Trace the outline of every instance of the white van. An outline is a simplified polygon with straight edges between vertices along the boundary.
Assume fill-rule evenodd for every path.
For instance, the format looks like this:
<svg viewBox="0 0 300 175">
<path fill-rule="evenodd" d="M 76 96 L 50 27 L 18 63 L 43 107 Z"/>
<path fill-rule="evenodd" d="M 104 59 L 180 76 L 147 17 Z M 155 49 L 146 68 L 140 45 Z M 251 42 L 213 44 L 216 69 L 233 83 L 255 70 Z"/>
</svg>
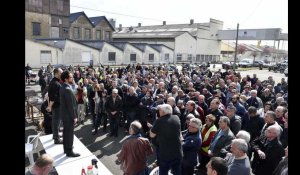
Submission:
<svg viewBox="0 0 300 175">
<path fill-rule="evenodd" d="M 253 66 L 253 59 L 245 58 L 246 59 L 242 59 L 239 63 L 239 66 L 242 67 L 249 67 Z"/>
</svg>

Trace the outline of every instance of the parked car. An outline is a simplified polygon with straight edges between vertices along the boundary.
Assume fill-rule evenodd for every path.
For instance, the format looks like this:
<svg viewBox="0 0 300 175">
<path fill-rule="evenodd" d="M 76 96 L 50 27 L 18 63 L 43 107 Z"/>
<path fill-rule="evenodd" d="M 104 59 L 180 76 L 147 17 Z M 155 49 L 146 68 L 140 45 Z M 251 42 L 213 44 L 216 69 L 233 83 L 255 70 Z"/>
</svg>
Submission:
<svg viewBox="0 0 300 175">
<path fill-rule="evenodd" d="M 265 63 L 265 62 L 261 60 L 256 60 L 258 61 L 254 61 L 253 66 L 256 67 L 260 67 L 258 66 L 263 65 L 264 67 Z"/>
<path fill-rule="evenodd" d="M 249 67 L 253 66 L 253 59 L 249 59 L 247 58 L 245 59 L 244 59 L 239 62 L 239 66 L 242 67 Z"/>
<path fill-rule="evenodd" d="M 288 77 L 288 69 L 287 67 L 284 71 L 285 76 Z"/>
<path fill-rule="evenodd" d="M 225 69 L 233 69 L 234 63 L 234 61 L 231 61 L 227 62 L 223 62 L 222 64 L 222 68 Z M 236 65 L 236 68 L 239 66 L 237 62 L 235 65 Z"/>
<path fill-rule="evenodd" d="M 60 68 L 64 70 L 66 67 L 66 65 L 62 64 L 56 64 L 52 66 L 55 68 Z"/>
</svg>

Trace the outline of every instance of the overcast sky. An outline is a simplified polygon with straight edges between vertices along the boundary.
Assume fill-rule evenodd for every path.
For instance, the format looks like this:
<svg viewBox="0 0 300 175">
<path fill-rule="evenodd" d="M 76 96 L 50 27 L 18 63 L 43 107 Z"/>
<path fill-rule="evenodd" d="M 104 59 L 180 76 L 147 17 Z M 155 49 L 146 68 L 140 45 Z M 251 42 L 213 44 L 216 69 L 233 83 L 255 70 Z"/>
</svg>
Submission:
<svg viewBox="0 0 300 175">
<path fill-rule="evenodd" d="M 99 16 L 105 16 L 108 18 L 114 18 L 116 21 L 116 28 L 120 23 L 124 27 L 133 26 L 137 26 L 138 23 L 142 23 L 142 26 L 149 25 L 161 25 L 163 20 L 170 24 L 180 24 L 189 23 L 190 19 L 194 19 L 194 23 L 204 23 L 209 22 L 209 18 L 213 18 L 224 22 L 223 29 L 235 29 L 238 22 L 240 26 L 240 29 L 271 28 L 281 28 L 283 33 L 288 33 L 288 0 L 206 0 L 125 0 L 70 0 L 71 6 L 71 13 L 82 11 L 84 11 L 88 17 Z"/>
</svg>

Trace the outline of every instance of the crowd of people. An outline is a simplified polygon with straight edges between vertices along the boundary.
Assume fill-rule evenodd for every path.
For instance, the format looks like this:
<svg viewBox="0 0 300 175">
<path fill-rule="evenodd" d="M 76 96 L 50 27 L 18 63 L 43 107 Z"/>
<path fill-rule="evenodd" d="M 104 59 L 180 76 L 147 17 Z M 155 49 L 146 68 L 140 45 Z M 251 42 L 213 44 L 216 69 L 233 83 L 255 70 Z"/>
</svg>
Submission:
<svg viewBox="0 0 300 175">
<path fill-rule="evenodd" d="M 130 65 L 112 69 L 110 66 L 74 66 L 53 69 L 53 75 L 48 76 L 51 80 L 45 80 L 47 70 L 42 66 L 41 71 L 40 82 L 46 82 L 46 86 L 40 85 L 47 99 L 45 103 L 47 115 L 51 115 L 52 121 L 45 123 L 52 131 L 55 144 L 64 143 L 65 152 L 69 157 L 81 156 L 72 152 L 72 139 L 74 124 L 83 125 L 87 116 L 91 116 L 93 123 L 93 130 L 90 134 L 97 135 L 102 126 L 102 132 L 108 132 L 109 137 L 118 137 L 119 127 L 124 127 L 124 132 L 130 135 L 123 144 L 120 154 L 118 154 L 116 163 L 121 163 L 125 175 L 143 175 L 148 173 L 148 169 L 159 165 L 160 175 L 167 175 L 169 170 L 175 175 L 192 175 L 195 171 L 199 171 L 203 174 L 226 174 L 230 175 L 243 174 L 267 175 L 287 173 L 287 157 L 284 153 L 284 149 L 288 150 L 288 83 L 283 77 L 277 85 L 270 75 L 267 80 L 260 80 L 256 75 L 241 77 L 240 73 L 231 70 L 211 72 L 207 67 L 195 67 L 188 69 L 169 71 L 167 65 L 152 66 Z M 147 163 L 147 156 L 155 153 L 157 160 L 148 167 Z M 59 139 L 58 132 L 61 119 L 64 127 L 63 140 Z M 109 132 L 107 127 L 109 122 Z"/>
</svg>

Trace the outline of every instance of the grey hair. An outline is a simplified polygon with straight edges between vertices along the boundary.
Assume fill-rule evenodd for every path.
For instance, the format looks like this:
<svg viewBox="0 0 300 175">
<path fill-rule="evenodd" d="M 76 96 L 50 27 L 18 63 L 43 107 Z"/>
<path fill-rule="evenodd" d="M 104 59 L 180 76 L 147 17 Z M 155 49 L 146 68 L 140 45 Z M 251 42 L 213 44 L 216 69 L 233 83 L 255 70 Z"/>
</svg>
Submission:
<svg viewBox="0 0 300 175">
<path fill-rule="evenodd" d="M 203 129 L 202 128 L 202 123 L 200 119 L 196 118 L 193 118 L 189 121 L 196 124 L 199 130 Z"/>
<path fill-rule="evenodd" d="M 244 130 L 240 130 L 236 135 L 236 137 L 241 138 L 239 139 L 244 139 L 248 144 L 250 141 L 251 137 L 249 133 L 250 132 L 248 132 Z"/>
<path fill-rule="evenodd" d="M 257 94 L 257 90 L 251 90 L 250 93 L 254 93 Z"/>
<path fill-rule="evenodd" d="M 173 110 L 171 106 L 172 105 L 166 104 L 161 104 L 163 105 L 158 105 L 158 109 L 161 110 L 166 114 L 172 114 Z"/>
<path fill-rule="evenodd" d="M 168 100 L 172 101 L 175 105 L 175 101 L 176 102 L 174 97 L 169 97 Z"/>
<path fill-rule="evenodd" d="M 269 129 L 274 129 L 274 133 L 275 133 L 277 137 L 279 137 L 281 133 L 281 127 L 278 125 L 272 125 L 267 128 Z"/>
<path fill-rule="evenodd" d="M 219 120 L 221 120 L 226 123 L 229 128 L 230 125 L 230 119 L 226 116 L 221 116 Z"/>
<path fill-rule="evenodd" d="M 276 120 L 276 116 L 275 112 L 271 111 L 267 111 L 265 115 L 269 115 L 274 119 L 272 120 Z"/>
<path fill-rule="evenodd" d="M 235 144 L 239 150 L 244 151 L 242 152 L 247 153 L 248 149 L 248 147 L 247 142 L 243 139 L 233 139 L 232 142 L 232 144 Z"/>
<path fill-rule="evenodd" d="M 136 120 L 134 121 L 130 124 L 131 129 L 132 128 L 134 132 L 135 133 L 140 133 L 141 131 L 142 126 L 140 122 L 137 120 Z"/>
</svg>

